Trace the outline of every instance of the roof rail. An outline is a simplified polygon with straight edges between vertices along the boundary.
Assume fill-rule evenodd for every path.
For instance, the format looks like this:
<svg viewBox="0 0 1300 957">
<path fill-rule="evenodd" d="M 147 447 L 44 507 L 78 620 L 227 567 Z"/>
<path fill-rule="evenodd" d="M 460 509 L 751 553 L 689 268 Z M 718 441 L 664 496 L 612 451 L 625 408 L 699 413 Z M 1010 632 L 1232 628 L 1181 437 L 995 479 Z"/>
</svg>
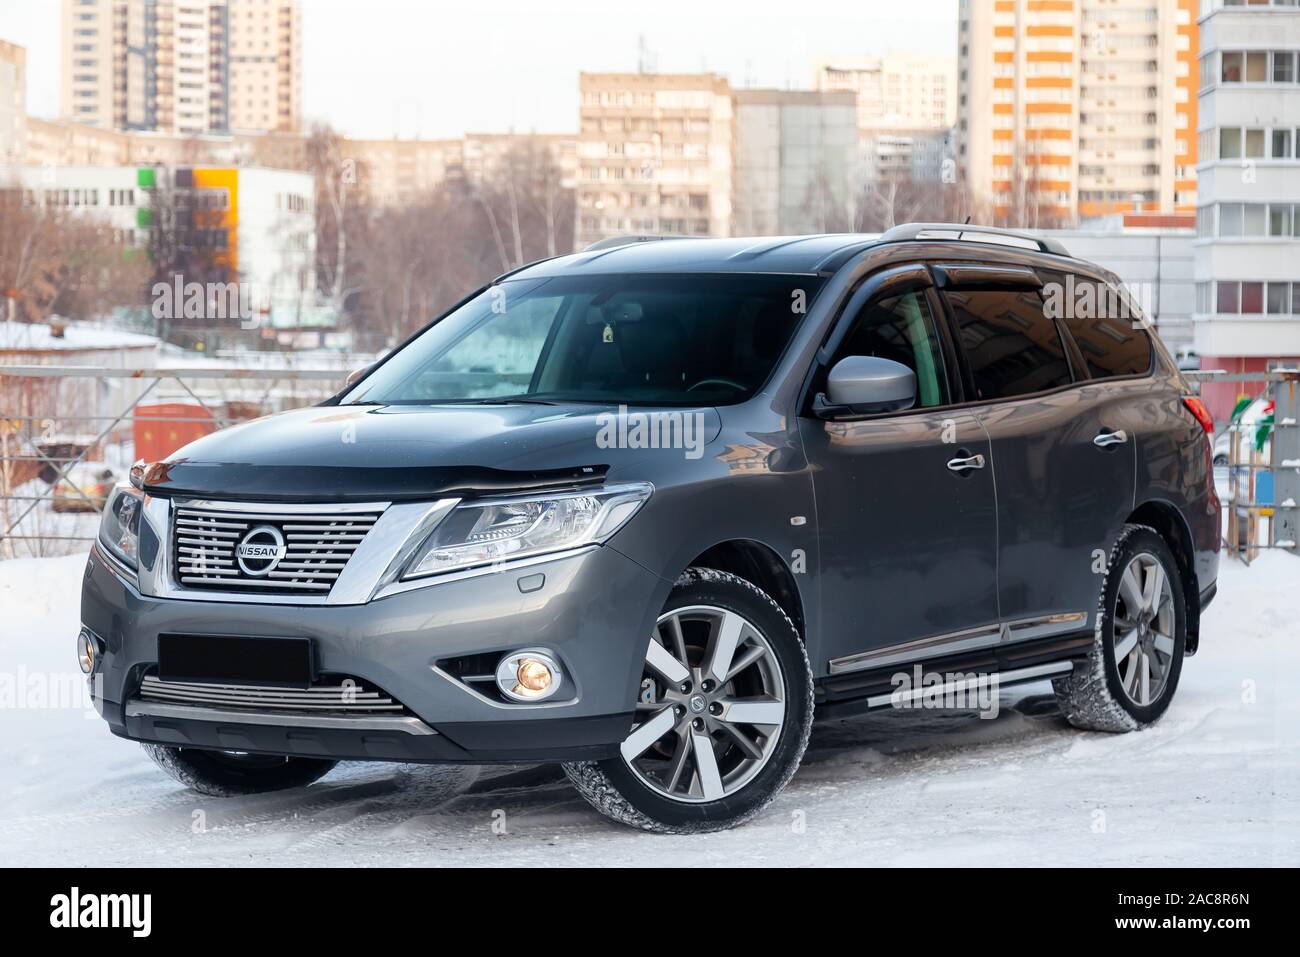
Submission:
<svg viewBox="0 0 1300 957">
<path fill-rule="evenodd" d="M 595 251 L 613 248 L 620 246 L 656 241 L 690 239 L 695 237 L 682 235 L 662 234 L 654 235 L 633 235 L 609 237 L 593 243 L 584 248 L 583 252 Z"/>
<path fill-rule="evenodd" d="M 893 227 L 880 236 L 879 242 L 922 240 L 950 240 L 982 242 L 1031 249 L 1062 256 L 1070 256 L 1069 252 L 1059 240 L 1029 235 L 996 227 L 967 224 L 939 223 L 909 223 Z"/>
</svg>

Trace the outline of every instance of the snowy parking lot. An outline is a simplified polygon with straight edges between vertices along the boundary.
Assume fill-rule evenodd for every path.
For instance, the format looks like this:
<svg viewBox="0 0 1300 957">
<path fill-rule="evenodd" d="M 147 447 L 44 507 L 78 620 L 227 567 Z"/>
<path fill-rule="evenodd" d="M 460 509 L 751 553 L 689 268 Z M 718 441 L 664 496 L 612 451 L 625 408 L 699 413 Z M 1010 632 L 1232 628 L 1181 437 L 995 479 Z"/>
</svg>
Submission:
<svg viewBox="0 0 1300 957">
<path fill-rule="evenodd" d="M 785 792 L 755 822 L 731 832 L 689 837 L 652 836 L 611 824 L 586 806 L 554 768 L 491 768 L 476 772 L 423 766 L 345 764 L 311 788 L 223 801 L 190 794 L 157 770 L 136 745 L 112 736 L 98 717 L 50 699 L 51 675 L 77 673 L 73 655 L 83 557 L 0 561 L 0 865 L 715 865 L 1295 865 L 1300 863 L 1300 559 L 1269 552 L 1249 568 L 1224 558 L 1219 596 L 1205 617 L 1200 653 L 1186 663 L 1176 698 L 1162 722 L 1142 732 L 1118 736 L 1074 731 L 1065 724 L 1046 683 L 1003 689 L 999 716 L 989 721 L 969 711 L 895 711 L 818 725 L 801 769 Z M 468 784 L 470 789 L 443 803 L 447 790 Z"/>
</svg>

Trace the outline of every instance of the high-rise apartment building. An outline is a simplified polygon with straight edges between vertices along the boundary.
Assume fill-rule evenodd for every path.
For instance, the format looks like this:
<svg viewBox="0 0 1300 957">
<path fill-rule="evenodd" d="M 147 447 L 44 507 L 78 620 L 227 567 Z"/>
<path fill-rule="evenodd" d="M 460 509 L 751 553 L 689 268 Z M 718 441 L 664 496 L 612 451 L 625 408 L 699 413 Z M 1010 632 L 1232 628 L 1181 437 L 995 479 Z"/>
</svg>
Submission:
<svg viewBox="0 0 1300 957">
<path fill-rule="evenodd" d="M 732 91 L 725 77 L 713 74 L 581 73 L 580 78 L 580 129 L 578 145 L 576 244 L 580 248 L 599 239 L 621 234 L 658 232 L 702 236 L 727 236 L 731 230 L 734 128 Z"/>
<path fill-rule="evenodd" d="M 1195 0 L 959 0 L 957 162 L 976 198 L 988 201 L 993 218 L 1031 226 L 1137 210 L 1167 212 L 1190 211 L 1195 203 L 1197 30 Z"/>
<path fill-rule="evenodd" d="M 293 132 L 299 128 L 301 112 L 300 14 L 297 0 L 63 0 L 62 19 L 63 74 L 61 93 L 63 117 L 74 122 L 114 129 L 152 130 L 189 135 L 228 130 Z"/>
<path fill-rule="evenodd" d="M 25 72 L 26 53 L 23 47 L 0 40 L 0 165 L 16 164 L 22 161 L 26 147 Z"/>
<path fill-rule="evenodd" d="M 858 126 L 861 131 L 890 130 L 926 130 L 945 129 L 953 126 L 956 110 L 957 88 L 956 66 L 951 58 L 906 54 L 892 54 L 888 56 L 826 59 L 814 64 L 814 88 L 823 91 L 850 91 L 857 95 Z"/>
<path fill-rule="evenodd" d="M 1197 303 L 1193 317 L 1194 345 L 1204 368 L 1241 372 L 1263 371 L 1278 365 L 1294 367 L 1300 359 L 1300 6 L 1291 3 L 1202 0 L 1201 39 L 1197 237 L 1193 245 Z M 1206 383 L 1202 389 L 1219 419 L 1225 416 L 1240 391 L 1259 391 L 1260 383 Z"/>
</svg>

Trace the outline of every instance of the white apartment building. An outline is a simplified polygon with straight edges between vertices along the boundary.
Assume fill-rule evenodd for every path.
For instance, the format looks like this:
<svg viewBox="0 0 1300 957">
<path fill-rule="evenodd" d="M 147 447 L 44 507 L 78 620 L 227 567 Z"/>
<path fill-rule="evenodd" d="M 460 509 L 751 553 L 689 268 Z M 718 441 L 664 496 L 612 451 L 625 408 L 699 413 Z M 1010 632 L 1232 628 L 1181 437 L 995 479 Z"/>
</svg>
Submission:
<svg viewBox="0 0 1300 957">
<path fill-rule="evenodd" d="M 315 237 L 314 178 L 306 172 L 251 168 L 119 166 L 20 166 L 0 168 L 0 183 L 25 190 L 25 201 L 96 219 L 112 230 L 115 241 L 127 248 L 147 249 L 154 220 L 154 195 L 161 191 L 175 191 L 168 201 L 179 208 L 183 194 L 192 219 L 186 244 L 210 251 L 214 261 L 228 267 L 231 281 L 246 283 L 253 309 L 273 327 L 302 326 L 315 312 Z"/>
<path fill-rule="evenodd" d="M 864 179 L 870 182 L 891 178 L 904 178 L 923 183 L 939 183 L 954 180 L 944 178 L 953 172 L 954 162 L 952 129 L 945 128 L 930 130 L 904 129 L 885 129 L 866 131 L 861 137 L 861 160 Z"/>
<path fill-rule="evenodd" d="M 580 73 L 580 130 L 577 149 L 576 247 L 619 234 L 664 233 L 704 236 L 729 236 L 732 221 L 734 125 L 732 92 L 727 80 L 717 74 Z"/>
<path fill-rule="evenodd" d="M 732 232 L 736 235 L 792 235 L 848 228 L 845 204 L 852 195 L 857 157 L 857 108 L 855 95 L 851 91 L 831 92 L 765 90 L 737 90 L 734 95 L 735 133 L 735 170 Z"/>
<path fill-rule="evenodd" d="M 1059 240 L 1072 255 L 1112 270 L 1119 276 L 1167 348 L 1178 357 L 1192 349 L 1194 299 L 1192 282 L 1194 229 L 1173 227 L 1133 227 L 1124 225 L 1125 216 L 1113 216 L 1073 229 L 1040 230 L 1037 234 Z"/>
<path fill-rule="evenodd" d="M 188 135 L 231 130 L 295 132 L 301 124 L 301 23 L 297 0 L 62 0 L 62 59 L 61 112 L 63 119 L 108 129 L 151 130 Z"/>
<path fill-rule="evenodd" d="M 1200 153 L 1195 260 L 1196 302 L 1193 337 L 1204 368 L 1244 372 L 1265 370 L 1276 365 L 1294 366 L 1300 358 L 1300 7 L 1296 3 L 1202 0 L 1200 72 Z M 1221 415 L 1242 385 L 1208 385 Z"/>
<path fill-rule="evenodd" d="M 959 0 L 959 24 L 957 156 L 960 170 L 976 196 L 988 201 L 993 218 L 1030 226 L 1133 211 L 1190 212 L 1195 202 L 1197 0 Z"/>
<path fill-rule="evenodd" d="M 26 149 L 25 70 L 25 51 L 23 47 L 0 40 L 0 165 L 21 163 Z"/>
</svg>

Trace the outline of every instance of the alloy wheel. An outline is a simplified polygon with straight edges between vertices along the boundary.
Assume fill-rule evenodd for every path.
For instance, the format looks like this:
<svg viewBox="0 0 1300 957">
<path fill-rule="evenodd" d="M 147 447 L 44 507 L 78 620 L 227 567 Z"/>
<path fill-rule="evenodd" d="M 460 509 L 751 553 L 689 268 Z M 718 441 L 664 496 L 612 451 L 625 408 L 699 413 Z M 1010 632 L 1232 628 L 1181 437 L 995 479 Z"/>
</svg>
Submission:
<svg viewBox="0 0 1300 957">
<path fill-rule="evenodd" d="M 623 760 L 642 783 L 660 795 L 687 804 L 719 800 L 742 789 L 766 765 L 776 747 L 786 715 L 783 674 L 773 648 L 764 635 L 740 614 L 714 606 L 692 606 L 669 611 L 660 617 L 649 642 L 637 704 L 637 723 L 620 748 Z"/>
<path fill-rule="evenodd" d="M 1176 619 L 1171 587 L 1164 567 L 1157 557 L 1146 551 L 1131 557 L 1120 578 L 1113 617 L 1113 637 L 1114 659 L 1124 694 L 1135 704 L 1144 707 L 1158 699 L 1166 686 L 1172 667 L 1175 649 Z"/>
</svg>

